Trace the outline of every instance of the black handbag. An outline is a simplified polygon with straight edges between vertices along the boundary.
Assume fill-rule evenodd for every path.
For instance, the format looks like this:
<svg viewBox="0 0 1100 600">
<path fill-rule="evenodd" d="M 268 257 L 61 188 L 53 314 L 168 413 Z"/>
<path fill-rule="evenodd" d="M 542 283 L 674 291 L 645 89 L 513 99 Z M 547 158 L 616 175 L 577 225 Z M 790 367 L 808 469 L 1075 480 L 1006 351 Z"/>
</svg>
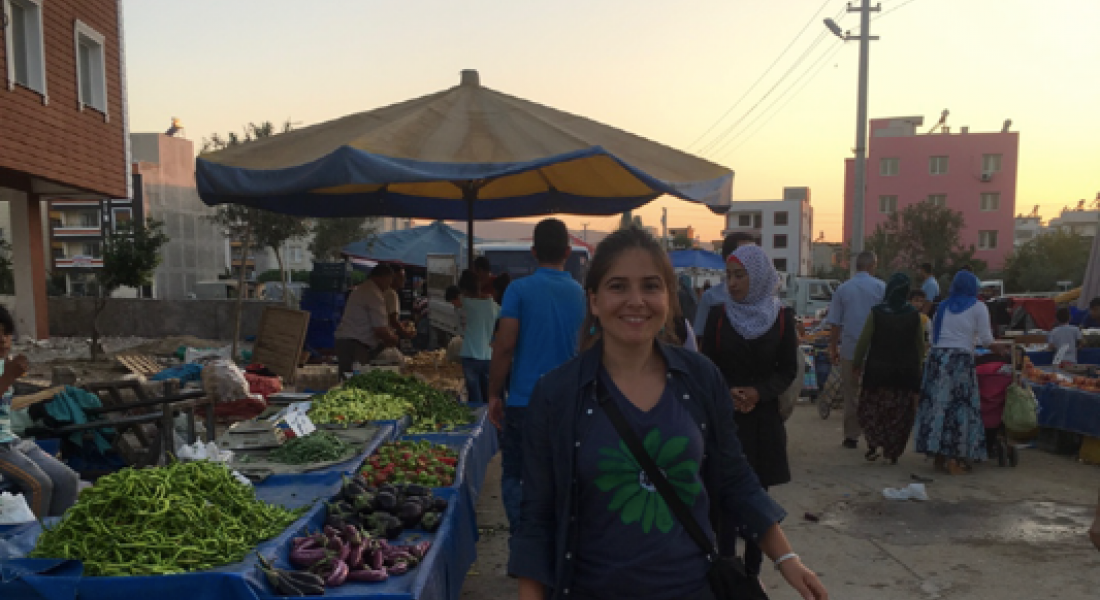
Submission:
<svg viewBox="0 0 1100 600">
<path fill-rule="evenodd" d="M 601 382 L 598 386 L 598 403 L 607 415 L 619 435 L 669 508 L 693 540 L 700 548 L 711 565 L 707 577 L 716 600 L 769 600 L 757 577 L 749 577 L 740 557 L 720 555 L 716 544 L 709 539 L 690 511 L 689 507 L 680 499 L 664 475 L 644 447 L 638 436 L 630 427 L 621 411 L 609 397 Z"/>
</svg>

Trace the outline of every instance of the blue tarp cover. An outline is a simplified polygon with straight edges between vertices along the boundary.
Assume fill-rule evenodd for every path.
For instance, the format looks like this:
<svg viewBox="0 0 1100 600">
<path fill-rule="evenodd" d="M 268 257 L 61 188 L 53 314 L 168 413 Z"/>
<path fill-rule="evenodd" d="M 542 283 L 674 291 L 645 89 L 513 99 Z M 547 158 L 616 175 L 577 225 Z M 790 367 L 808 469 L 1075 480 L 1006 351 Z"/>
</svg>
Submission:
<svg viewBox="0 0 1100 600">
<path fill-rule="evenodd" d="M 1039 426 L 1096 437 L 1100 437 L 1100 395 L 1050 384 L 1041 386 L 1033 385 L 1039 407 Z"/>
<path fill-rule="evenodd" d="M 429 225 L 387 232 L 349 244 L 343 248 L 342 254 L 382 262 L 397 262 L 407 265 L 427 267 L 427 254 L 449 254 L 459 256 L 464 250 L 464 245 L 467 237 L 465 233 L 451 227 L 440 221 L 436 221 Z M 475 237 L 473 242 L 477 244 L 485 241 Z"/>
<path fill-rule="evenodd" d="M 696 250 L 681 250 L 669 252 L 670 259 L 674 268 L 701 268 L 719 270 L 725 270 L 725 263 L 720 255 L 708 251 L 695 249 Z"/>
</svg>

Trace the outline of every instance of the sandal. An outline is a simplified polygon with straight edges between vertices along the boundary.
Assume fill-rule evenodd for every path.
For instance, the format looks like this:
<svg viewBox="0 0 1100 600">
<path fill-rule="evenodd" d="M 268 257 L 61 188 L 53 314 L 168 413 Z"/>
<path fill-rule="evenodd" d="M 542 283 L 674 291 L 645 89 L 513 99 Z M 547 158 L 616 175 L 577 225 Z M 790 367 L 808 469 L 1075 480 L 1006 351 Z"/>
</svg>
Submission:
<svg viewBox="0 0 1100 600">
<path fill-rule="evenodd" d="M 965 475 L 968 471 L 958 460 L 952 459 L 947 462 L 946 467 L 947 471 L 953 476 Z"/>
<path fill-rule="evenodd" d="M 865 459 L 868 461 L 876 461 L 880 456 L 876 448 L 871 448 L 867 449 L 869 450 L 865 453 Z"/>
</svg>

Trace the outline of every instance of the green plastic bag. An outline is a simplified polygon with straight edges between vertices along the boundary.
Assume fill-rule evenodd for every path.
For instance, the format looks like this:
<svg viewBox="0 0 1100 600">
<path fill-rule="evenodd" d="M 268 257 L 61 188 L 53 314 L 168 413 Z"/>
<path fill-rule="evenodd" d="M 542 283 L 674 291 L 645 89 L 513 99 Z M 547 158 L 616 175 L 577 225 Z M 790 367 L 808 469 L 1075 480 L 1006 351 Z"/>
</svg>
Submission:
<svg viewBox="0 0 1100 600">
<path fill-rule="evenodd" d="M 1014 383 L 1009 386 L 1007 390 L 1005 406 L 1003 416 L 1003 423 L 1008 431 L 1016 433 L 1025 433 L 1033 431 L 1038 427 L 1038 402 L 1032 390 L 1028 387 L 1024 387 Z"/>
</svg>

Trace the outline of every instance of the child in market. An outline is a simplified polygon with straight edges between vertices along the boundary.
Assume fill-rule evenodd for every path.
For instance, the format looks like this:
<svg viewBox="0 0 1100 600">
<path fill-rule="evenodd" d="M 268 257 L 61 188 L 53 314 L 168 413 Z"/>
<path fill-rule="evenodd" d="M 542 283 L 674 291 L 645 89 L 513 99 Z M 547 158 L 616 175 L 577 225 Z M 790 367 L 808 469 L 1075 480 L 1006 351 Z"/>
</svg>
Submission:
<svg viewBox="0 0 1100 600">
<path fill-rule="evenodd" d="M 1068 308 L 1062 307 L 1056 311 L 1057 326 L 1048 334 L 1048 341 L 1051 351 L 1057 354 L 1063 347 L 1067 349 L 1062 359 L 1061 363 L 1077 364 L 1077 348 L 1083 344 L 1083 335 L 1081 329 L 1070 324 L 1070 313 Z"/>
<path fill-rule="evenodd" d="M 75 503 L 79 489 L 79 478 L 77 474 L 55 458 L 45 453 L 32 441 L 20 439 L 12 430 L 11 415 L 14 382 L 28 371 L 28 359 L 24 356 L 9 357 L 14 335 L 14 321 L 5 307 L 0 307 L 0 398 L 0 475 L 13 482 L 25 496 L 31 509 L 37 517 L 60 516 Z"/>
<path fill-rule="evenodd" d="M 922 325 L 926 343 L 926 347 L 931 348 L 931 321 L 925 309 L 928 302 L 927 295 L 923 290 L 918 288 L 913 290 L 909 293 L 908 302 L 921 316 Z"/>
</svg>

